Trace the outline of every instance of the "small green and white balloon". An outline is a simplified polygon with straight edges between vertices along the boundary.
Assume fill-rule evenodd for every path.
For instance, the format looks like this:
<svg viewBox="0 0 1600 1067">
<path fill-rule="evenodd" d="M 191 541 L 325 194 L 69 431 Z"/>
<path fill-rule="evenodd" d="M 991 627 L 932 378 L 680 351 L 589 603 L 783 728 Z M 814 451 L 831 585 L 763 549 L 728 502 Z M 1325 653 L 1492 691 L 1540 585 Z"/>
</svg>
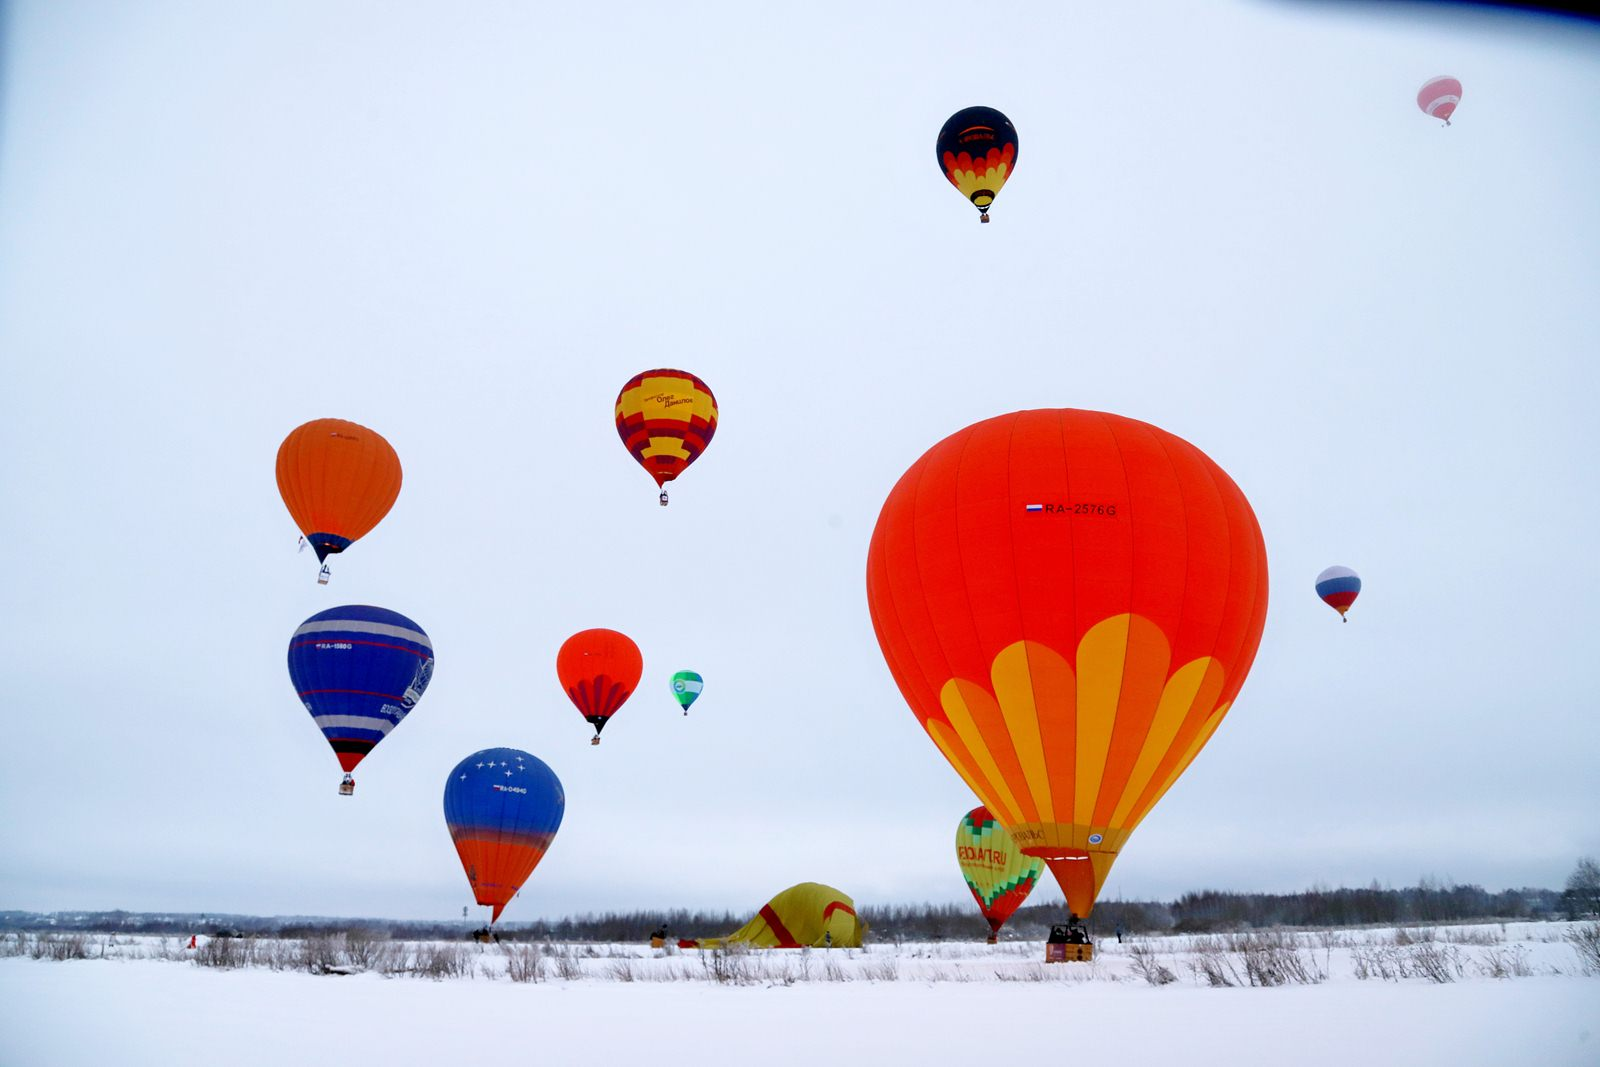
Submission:
<svg viewBox="0 0 1600 1067">
<path fill-rule="evenodd" d="M 678 671 L 671 677 L 671 689 L 674 697 L 687 715 L 689 708 L 699 696 L 703 688 L 703 677 L 694 671 Z"/>
</svg>

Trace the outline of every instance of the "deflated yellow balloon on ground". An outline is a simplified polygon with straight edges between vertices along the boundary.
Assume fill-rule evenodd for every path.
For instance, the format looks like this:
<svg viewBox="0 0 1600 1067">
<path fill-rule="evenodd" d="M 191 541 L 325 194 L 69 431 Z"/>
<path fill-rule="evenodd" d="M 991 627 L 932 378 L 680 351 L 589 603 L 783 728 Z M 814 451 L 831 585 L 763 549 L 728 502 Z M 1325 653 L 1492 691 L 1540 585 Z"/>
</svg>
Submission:
<svg viewBox="0 0 1600 1067">
<path fill-rule="evenodd" d="M 857 917 L 852 898 L 835 888 L 818 883 L 808 882 L 793 886 L 772 898 L 749 923 L 727 937 L 679 941 L 679 947 L 713 949 L 735 944 L 753 948 L 860 947 L 866 927 Z"/>
</svg>

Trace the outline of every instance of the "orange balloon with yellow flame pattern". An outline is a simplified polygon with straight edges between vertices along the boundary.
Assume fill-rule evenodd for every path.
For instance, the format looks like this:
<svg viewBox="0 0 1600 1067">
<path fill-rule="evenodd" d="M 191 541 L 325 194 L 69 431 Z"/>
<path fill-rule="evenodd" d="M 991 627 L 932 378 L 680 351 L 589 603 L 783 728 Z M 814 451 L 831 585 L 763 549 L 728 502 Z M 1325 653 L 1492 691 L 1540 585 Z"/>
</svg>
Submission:
<svg viewBox="0 0 1600 1067">
<path fill-rule="evenodd" d="M 1016 412 L 971 425 L 934 446 L 904 474 L 883 505 L 869 548 L 866 589 L 874 627 L 892 675 L 930 738 L 1022 849 L 1048 864 L 1074 913 L 1086 917 L 1129 835 L 1206 744 L 1231 707 L 1257 652 L 1267 606 L 1267 563 L 1262 535 L 1245 495 L 1219 466 L 1189 442 L 1149 424 L 1099 411 L 1053 409 Z"/>
</svg>

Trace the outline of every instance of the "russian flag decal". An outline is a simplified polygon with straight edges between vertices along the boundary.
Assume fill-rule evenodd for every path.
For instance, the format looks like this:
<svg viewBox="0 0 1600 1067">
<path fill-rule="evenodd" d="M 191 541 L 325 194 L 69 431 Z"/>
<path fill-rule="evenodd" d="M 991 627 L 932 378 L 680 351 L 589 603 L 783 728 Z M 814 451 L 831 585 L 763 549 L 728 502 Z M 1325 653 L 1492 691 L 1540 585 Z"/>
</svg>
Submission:
<svg viewBox="0 0 1600 1067">
<path fill-rule="evenodd" d="M 1044 512 L 1044 504 L 1032 503 L 1034 504 L 1026 504 L 1024 509 L 1028 512 Z"/>
</svg>

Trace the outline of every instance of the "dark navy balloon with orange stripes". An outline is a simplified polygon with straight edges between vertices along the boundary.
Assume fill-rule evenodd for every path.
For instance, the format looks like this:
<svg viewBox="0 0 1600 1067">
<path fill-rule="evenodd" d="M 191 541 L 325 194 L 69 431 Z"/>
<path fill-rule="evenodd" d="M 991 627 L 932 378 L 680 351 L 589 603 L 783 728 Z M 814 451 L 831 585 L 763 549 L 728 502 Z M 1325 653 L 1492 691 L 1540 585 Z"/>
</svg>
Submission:
<svg viewBox="0 0 1600 1067">
<path fill-rule="evenodd" d="M 445 784 L 443 803 L 445 819 L 477 903 L 494 908 L 491 921 L 495 921 L 545 855 L 561 823 L 566 799 L 560 780 L 546 764 L 530 754 L 513 748 L 491 748 L 474 753 L 455 766 Z"/>
<path fill-rule="evenodd" d="M 297 694 L 334 751 L 347 774 L 411 711 L 429 684 L 435 663 L 430 638 L 416 622 L 394 611 L 375 606 L 349 605 L 324 610 L 308 618 L 294 633 L 288 651 L 288 670 Z"/>
<path fill-rule="evenodd" d="M 988 222 L 988 209 L 1013 172 L 1017 161 L 1019 138 L 1011 121 L 997 109 L 981 106 L 964 108 L 950 117 L 940 130 L 936 143 L 936 157 L 945 176 L 980 212 L 980 222 Z"/>
</svg>

